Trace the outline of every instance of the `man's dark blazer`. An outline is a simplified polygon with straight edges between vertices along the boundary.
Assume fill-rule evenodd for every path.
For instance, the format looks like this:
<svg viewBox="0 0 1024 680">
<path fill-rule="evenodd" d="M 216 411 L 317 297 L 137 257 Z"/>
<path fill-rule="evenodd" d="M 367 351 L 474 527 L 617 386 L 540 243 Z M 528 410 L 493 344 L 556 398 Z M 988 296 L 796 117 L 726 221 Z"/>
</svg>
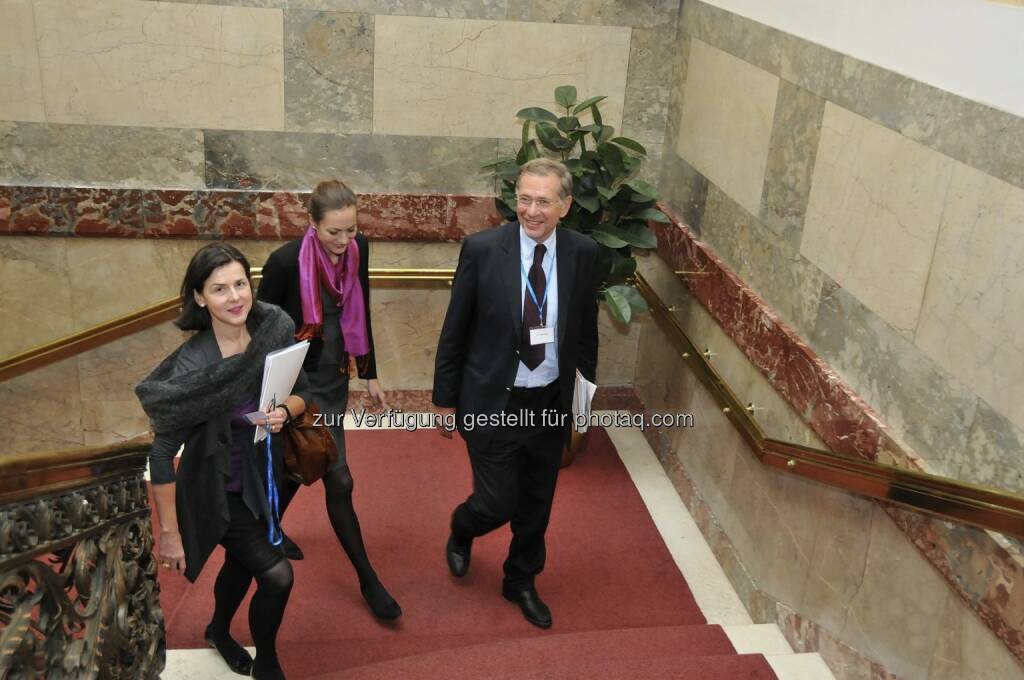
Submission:
<svg viewBox="0 0 1024 680">
<path fill-rule="evenodd" d="M 262 276 L 257 295 L 258 299 L 281 307 L 292 318 L 297 330 L 303 325 L 299 279 L 298 257 L 302 242 L 301 238 L 289 242 L 272 252 L 262 270 Z M 366 323 L 370 352 L 365 359 L 356 362 L 359 377 L 365 379 L 377 378 L 370 308 L 369 263 L 369 242 L 362 233 L 357 233 L 355 237 L 360 256 L 359 278 L 363 292 Z M 307 372 L 317 370 L 323 348 L 322 338 L 312 338 L 303 367 Z"/>
<path fill-rule="evenodd" d="M 520 260 L 520 225 L 514 222 L 467 237 L 463 243 L 453 285 L 451 298 L 439 341 L 435 364 L 433 402 L 440 407 L 455 407 L 459 429 L 467 443 L 475 447 L 485 447 L 494 433 L 495 427 L 474 427 L 471 432 L 463 426 L 465 415 L 500 414 L 506 407 L 520 361 L 523 292 Z M 558 227 L 556 246 L 560 412 L 570 415 L 577 368 L 589 381 L 595 381 L 598 345 L 597 326 L 597 244 L 587 236 Z"/>
</svg>

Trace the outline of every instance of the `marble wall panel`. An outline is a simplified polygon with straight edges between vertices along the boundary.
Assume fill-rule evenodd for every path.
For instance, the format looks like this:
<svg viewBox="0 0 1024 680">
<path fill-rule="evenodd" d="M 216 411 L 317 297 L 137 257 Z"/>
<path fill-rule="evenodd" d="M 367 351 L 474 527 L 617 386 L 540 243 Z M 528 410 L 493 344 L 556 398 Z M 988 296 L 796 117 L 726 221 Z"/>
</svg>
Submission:
<svg viewBox="0 0 1024 680">
<path fill-rule="evenodd" d="M 45 108 L 43 102 L 42 84 L 38 53 L 35 43 L 36 37 L 35 24 L 32 7 L 32 0 L 3 0 L 0 4 L 0 16 L 5 17 L 0 29 L 0 115 L 0 120 L 21 121 L 45 121 Z"/>
<path fill-rule="evenodd" d="M 157 128 L 0 122 L 0 183 L 14 184 L 117 188 L 204 188 L 203 169 L 203 137 L 201 131 Z"/>
<path fill-rule="evenodd" d="M 914 341 L 924 352 L 1020 427 L 1024 425 L 1024 319 L 1018 310 L 1024 309 L 1024 191 L 957 162 L 942 216 L 941 226 L 922 307 L 921 318 Z"/>
<path fill-rule="evenodd" d="M 32 451 L 47 451 L 81 447 L 85 445 L 82 421 L 82 403 L 77 356 L 68 359 L 0 383 L 0 400 L 6 404 L 17 404 L 18 408 L 12 409 L 5 419 L 5 443 L 1 455 Z"/>
<path fill-rule="evenodd" d="M 676 151 L 694 167 L 725 190 L 752 214 L 758 214 L 764 181 L 779 82 L 778 78 L 699 40 L 692 40 L 690 48 L 685 97 L 683 103 Z"/>
<path fill-rule="evenodd" d="M 818 153 L 801 244 L 801 253 L 905 336 L 912 337 L 916 327 L 953 164 L 952 160 L 830 103 L 825 110 Z"/>
<path fill-rule="evenodd" d="M 901 334 L 897 332 L 844 289 L 826 285 L 824 289 L 814 329 L 809 338 L 811 344 L 852 389 L 885 416 L 886 424 L 893 429 L 903 444 L 908 445 L 926 461 L 930 471 L 947 475 L 960 466 L 958 462 L 966 449 L 969 429 L 975 413 L 977 398 L 965 386 L 919 351 Z"/>
<path fill-rule="evenodd" d="M 599 308 L 598 321 L 599 348 L 598 359 L 597 384 L 603 386 L 633 385 L 638 353 L 638 348 L 640 332 L 637 323 L 638 319 L 626 326 L 616 323 L 611 317 L 605 305 L 601 304 Z"/>
<path fill-rule="evenodd" d="M 825 103 L 823 99 L 784 80 L 780 84 L 767 163 L 763 198 L 759 216 L 760 221 L 795 250 L 799 248 L 800 238 L 809 198 Z"/>
<path fill-rule="evenodd" d="M 73 309 L 68 280 L 66 242 L 61 239 L 45 239 L 26 237 L 13 237 L 0 240 L 0 314 L 5 320 L 0 333 L 0 356 L 8 356 L 73 332 Z"/>
<path fill-rule="evenodd" d="M 150 424 L 142 409 L 134 392 L 134 387 L 189 336 L 168 322 L 159 326 L 131 335 L 85 353 L 79 356 L 83 445 L 90 446 L 116 443 L 143 435 L 150 431 Z"/>
<path fill-rule="evenodd" d="M 681 25 L 686 34 L 715 46 L 862 116 L 951 157 L 1024 189 L 1024 119 L 853 58 L 698 0 L 687 0 L 682 9 Z"/>
<path fill-rule="evenodd" d="M 608 95 L 602 114 L 609 125 L 621 126 L 631 29 L 618 27 L 438 19 L 377 15 L 375 29 L 374 62 L 373 130 L 375 134 L 424 135 L 444 135 L 456 137 L 517 137 L 521 126 L 514 117 L 516 112 L 527 105 L 553 107 L 553 89 L 562 84 L 576 84 L 581 96 Z"/>
<path fill-rule="evenodd" d="M 979 398 L 969 430 L 966 447 L 961 455 L 957 455 L 949 461 L 949 473 L 952 477 L 1024 495 L 1024 469 L 1021 465 L 1020 456 L 1024 448 L 1024 429 L 1016 426 L 1005 416 L 991 406 L 983 399 Z"/>
<path fill-rule="evenodd" d="M 670 95 L 667 113 L 665 136 L 665 144 L 673 150 L 677 147 L 688 73 L 689 56 L 692 43 L 690 36 L 684 32 L 680 12 L 680 19 L 677 23 L 676 36 L 673 42 L 671 54 L 672 67 L 672 76 L 669 82 Z"/>
<path fill-rule="evenodd" d="M 205 128 L 282 129 L 284 122 L 282 20 L 278 10 L 144 2 L 137 0 L 39 0 L 34 4 L 39 56 L 47 118 L 49 122 Z"/>
<path fill-rule="evenodd" d="M 644 143 L 652 142 L 661 143 L 664 139 L 668 106 L 672 89 L 665 87 L 672 77 L 675 30 L 675 21 L 669 21 L 655 28 L 633 28 L 630 45 L 630 60 L 624 98 L 624 106 L 621 129 L 622 134 Z"/>
<path fill-rule="evenodd" d="M 814 326 L 825 278 L 821 270 L 753 216 L 717 186 L 713 184 L 709 187 L 702 222 L 702 237 L 708 241 L 744 282 L 751 286 L 767 300 L 772 309 L 805 336 Z"/>
<path fill-rule="evenodd" d="M 340 177 L 357 193 L 386 192 L 488 194 L 492 191 L 491 178 L 480 170 L 480 165 L 496 156 L 496 140 L 481 138 L 409 137 L 369 135 L 340 135 L 296 132 L 290 133 L 208 131 L 206 135 L 206 181 L 210 187 L 308 190 L 324 178 Z"/>
<path fill-rule="evenodd" d="M 650 28 L 658 26 L 670 21 L 674 22 L 680 6 L 680 0 L 629 0 L 625 2 L 621 0 L 508 0 L 508 20 L 555 23 L 598 24 Z"/>
<path fill-rule="evenodd" d="M 709 183 L 707 178 L 678 155 L 673 148 L 669 148 L 664 155 L 661 174 L 658 186 L 661 193 L 661 199 L 675 208 L 682 222 L 688 226 L 695 234 L 700 235 L 706 206 Z"/>
<path fill-rule="evenodd" d="M 152 2 L 172 2 L 177 3 L 222 5 L 244 7 L 261 7 L 287 9 L 296 9 L 356 13 L 369 13 L 459 18 L 504 19 L 506 14 L 506 0 L 447 0 L 440 2 L 433 0 L 146 0 Z"/>
<path fill-rule="evenodd" d="M 367 14 L 290 10 L 284 14 L 285 104 L 285 128 L 292 131 L 370 133 L 372 125 L 373 36 L 374 16 Z"/>
</svg>

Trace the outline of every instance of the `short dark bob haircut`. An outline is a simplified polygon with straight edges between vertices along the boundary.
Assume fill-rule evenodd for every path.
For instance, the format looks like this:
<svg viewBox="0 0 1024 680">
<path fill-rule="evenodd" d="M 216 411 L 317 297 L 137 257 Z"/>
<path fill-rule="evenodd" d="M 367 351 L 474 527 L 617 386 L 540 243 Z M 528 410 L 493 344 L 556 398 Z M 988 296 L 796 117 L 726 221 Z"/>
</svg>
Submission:
<svg viewBox="0 0 1024 680">
<path fill-rule="evenodd" d="M 194 293 L 201 293 L 206 282 L 215 269 L 234 262 L 241 263 L 251 289 L 252 285 L 249 261 L 236 247 L 224 242 L 215 242 L 202 247 L 194 254 L 186 270 L 181 286 L 182 309 L 180 314 L 174 322 L 179 329 L 200 331 L 210 328 L 211 322 L 209 311 L 197 304 Z"/>
</svg>

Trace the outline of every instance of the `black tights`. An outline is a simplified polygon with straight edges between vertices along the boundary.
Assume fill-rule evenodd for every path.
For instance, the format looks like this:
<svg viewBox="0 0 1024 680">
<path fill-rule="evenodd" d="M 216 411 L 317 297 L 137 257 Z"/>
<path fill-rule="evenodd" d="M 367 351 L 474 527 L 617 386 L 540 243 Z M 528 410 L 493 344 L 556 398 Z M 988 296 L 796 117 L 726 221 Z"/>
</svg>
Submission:
<svg viewBox="0 0 1024 680">
<path fill-rule="evenodd" d="M 348 466 L 342 466 L 330 472 L 323 478 L 327 512 L 332 527 L 339 541 L 352 564 L 362 585 L 367 586 L 374 585 L 377 581 L 377 576 L 370 563 L 364 544 L 358 519 L 353 506 L 353 481 Z M 280 499 L 280 512 L 282 517 L 299 488 L 299 483 L 287 478 L 282 483 Z"/>
<path fill-rule="evenodd" d="M 249 607 L 249 626 L 257 653 L 255 664 L 265 668 L 277 668 L 276 636 L 280 626 L 293 583 L 292 567 L 286 559 L 281 559 L 275 565 L 256 575 L 257 588 Z M 249 589 L 253 576 L 240 561 L 229 553 L 225 553 L 225 561 L 217 577 L 214 588 L 215 608 L 209 631 L 216 640 L 230 639 L 230 623 Z"/>
</svg>

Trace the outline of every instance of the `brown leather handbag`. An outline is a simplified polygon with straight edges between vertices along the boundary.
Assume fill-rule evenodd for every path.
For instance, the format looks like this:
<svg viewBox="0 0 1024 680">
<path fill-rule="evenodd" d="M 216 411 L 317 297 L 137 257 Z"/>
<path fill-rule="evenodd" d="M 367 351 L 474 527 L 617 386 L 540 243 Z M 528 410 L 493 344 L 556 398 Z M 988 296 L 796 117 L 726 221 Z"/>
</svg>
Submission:
<svg viewBox="0 0 1024 680">
<path fill-rule="evenodd" d="M 320 423 L 319 409 L 314 402 L 310 401 L 301 415 L 288 423 L 284 430 L 284 458 L 285 470 L 288 477 L 305 485 L 310 485 L 324 477 L 337 460 L 338 455 L 337 448 L 328 428 Z"/>
</svg>

